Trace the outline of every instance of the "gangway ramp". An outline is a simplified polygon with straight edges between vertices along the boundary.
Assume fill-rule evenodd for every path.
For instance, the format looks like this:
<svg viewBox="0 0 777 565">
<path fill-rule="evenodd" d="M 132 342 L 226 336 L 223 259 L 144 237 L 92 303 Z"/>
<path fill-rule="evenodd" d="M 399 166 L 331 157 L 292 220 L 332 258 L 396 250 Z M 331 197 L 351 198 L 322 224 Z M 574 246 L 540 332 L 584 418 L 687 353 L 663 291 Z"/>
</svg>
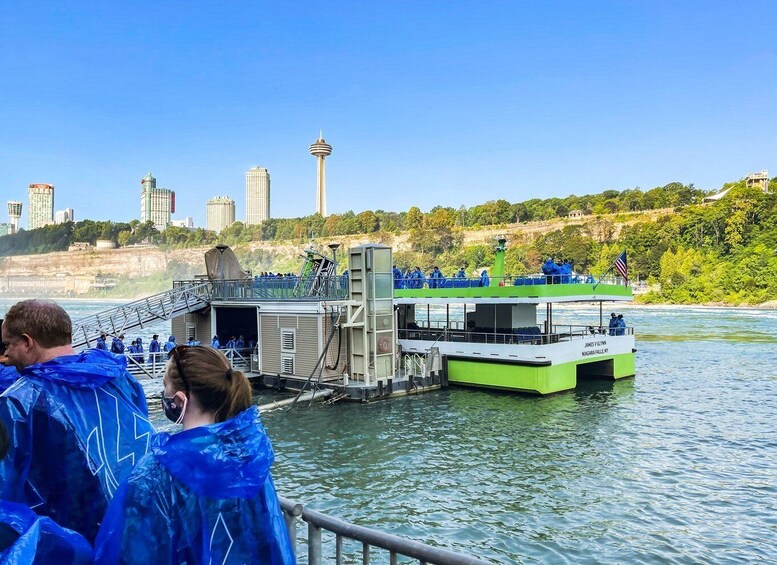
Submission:
<svg viewBox="0 0 777 565">
<path fill-rule="evenodd" d="M 177 284 L 171 290 L 144 298 L 73 322 L 73 347 L 77 349 L 94 346 L 101 333 L 118 336 L 131 329 L 162 321 L 170 320 L 187 312 L 194 312 L 209 306 L 211 294 L 210 282 L 195 281 L 190 283 Z"/>
</svg>

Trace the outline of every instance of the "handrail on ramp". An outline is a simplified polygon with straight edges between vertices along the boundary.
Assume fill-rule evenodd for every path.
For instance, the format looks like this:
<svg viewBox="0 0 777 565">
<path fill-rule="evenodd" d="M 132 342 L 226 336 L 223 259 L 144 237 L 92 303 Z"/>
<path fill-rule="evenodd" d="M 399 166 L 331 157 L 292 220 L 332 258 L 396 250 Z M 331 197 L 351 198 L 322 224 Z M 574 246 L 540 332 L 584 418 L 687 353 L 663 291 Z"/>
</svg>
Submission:
<svg viewBox="0 0 777 565">
<path fill-rule="evenodd" d="M 102 312 L 73 321 L 72 343 L 74 348 L 92 347 L 97 338 L 103 333 L 114 336 L 120 335 L 128 330 L 154 322 L 170 320 L 184 313 L 197 311 L 209 306 L 211 297 L 210 282 L 197 282 L 175 285 L 173 289 L 157 294 Z"/>
</svg>

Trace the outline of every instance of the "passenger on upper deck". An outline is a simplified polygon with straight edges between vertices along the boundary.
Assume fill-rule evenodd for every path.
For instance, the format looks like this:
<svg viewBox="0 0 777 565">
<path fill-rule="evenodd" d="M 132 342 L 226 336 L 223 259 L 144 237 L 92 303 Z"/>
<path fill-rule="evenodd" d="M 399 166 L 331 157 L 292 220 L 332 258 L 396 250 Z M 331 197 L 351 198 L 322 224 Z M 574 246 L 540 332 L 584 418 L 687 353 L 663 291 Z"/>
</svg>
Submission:
<svg viewBox="0 0 777 565">
<path fill-rule="evenodd" d="M 480 286 L 483 287 L 488 287 L 490 284 L 490 279 L 487 270 L 484 269 L 481 273 L 480 282 Z"/>
<path fill-rule="evenodd" d="M 394 265 L 392 271 L 393 277 L 394 289 L 399 289 L 404 288 L 404 283 L 402 273 L 397 267 L 398 266 Z"/>
<path fill-rule="evenodd" d="M 166 418 L 183 425 L 183 431 L 173 434 L 164 433 L 153 437 L 151 452 L 139 462 L 127 480 L 122 484 L 103 521 L 95 547 L 96 562 L 101 564 L 124 563 L 152 564 L 161 563 L 241 563 L 286 564 L 295 562 L 291 543 L 270 472 L 274 457 L 270 441 L 262 425 L 257 407 L 252 405 L 251 386 L 241 372 L 233 370 L 224 354 L 208 347 L 178 347 L 173 351 L 165 373 L 162 403 Z"/>
<path fill-rule="evenodd" d="M 455 278 L 466 278 L 466 274 L 465 269 L 462 265 L 457 273 L 456 272 Z"/>
<path fill-rule="evenodd" d="M 129 472 L 134 463 L 147 451 L 149 438 L 153 430 L 147 418 L 147 407 L 143 389 L 126 370 L 126 358 L 93 348 L 76 354 L 72 346 L 72 326 L 68 314 L 55 302 L 44 300 L 27 300 L 10 307 L 2 327 L 2 338 L 9 360 L 21 373 L 19 380 L 0 396 L 0 418 L 8 429 L 13 442 L 12 450 L 0 463 L 0 499 L 26 504 L 34 508 L 38 514 L 48 516 L 64 527 L 72 529 L 93 540 L 103 513 L 118 484 Z"/>
<path fill-rule="evenodd" d="M 429 288 L 442 288 L 445 278 L 437 266 L 434 266 L 429 276 Z"/>
<path fill-rule="evenodd" d="M 418 289 L 423 288 L 425 281 L 425 277 L 419 266 L 416 266 L 410 278 L 410 288 Z"/>
</svg>

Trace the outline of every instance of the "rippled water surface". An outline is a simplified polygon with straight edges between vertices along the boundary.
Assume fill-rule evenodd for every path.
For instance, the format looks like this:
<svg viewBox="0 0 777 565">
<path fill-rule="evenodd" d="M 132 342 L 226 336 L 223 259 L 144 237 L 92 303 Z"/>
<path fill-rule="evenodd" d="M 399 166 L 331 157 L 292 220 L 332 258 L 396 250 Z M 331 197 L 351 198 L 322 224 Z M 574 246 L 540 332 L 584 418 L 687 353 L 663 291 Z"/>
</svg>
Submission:
<svg viewBox="0 0 777 565">
<path fill-rule="evenodd" d="M 710 563 L 777 562 L 777 310 L 628 307 L 620 310 L 637 332 L 637 376 L 617 383 L 589 382 L 576 391 L 540 398 L 458 388 L 370 404 L 340 404 L 266 413 L 263 418 L 277 453 L 273 474 L 280 494 L 338 517 L 497 562 L 536 563 Z M 557 307 L 553 317 L 557 323 L 592 323 L 599 307 Z M 76 318 L 82 307 L 67 303 Z"/>
</svg>

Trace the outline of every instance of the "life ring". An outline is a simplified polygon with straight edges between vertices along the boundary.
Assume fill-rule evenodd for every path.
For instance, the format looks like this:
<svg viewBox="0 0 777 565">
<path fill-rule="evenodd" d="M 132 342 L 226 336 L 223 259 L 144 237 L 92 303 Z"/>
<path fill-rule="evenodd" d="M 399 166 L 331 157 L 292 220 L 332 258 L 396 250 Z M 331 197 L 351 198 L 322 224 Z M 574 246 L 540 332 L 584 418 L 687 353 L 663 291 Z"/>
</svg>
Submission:
<svg viewBox="0 0 777 565">
<path fill-rule="evenodd" d="M 385 336 L 378 337 L 377 343 L 378 353 L 389 353 L 391 350 L 390 342 L 389 338 Z"/>
</svg>

